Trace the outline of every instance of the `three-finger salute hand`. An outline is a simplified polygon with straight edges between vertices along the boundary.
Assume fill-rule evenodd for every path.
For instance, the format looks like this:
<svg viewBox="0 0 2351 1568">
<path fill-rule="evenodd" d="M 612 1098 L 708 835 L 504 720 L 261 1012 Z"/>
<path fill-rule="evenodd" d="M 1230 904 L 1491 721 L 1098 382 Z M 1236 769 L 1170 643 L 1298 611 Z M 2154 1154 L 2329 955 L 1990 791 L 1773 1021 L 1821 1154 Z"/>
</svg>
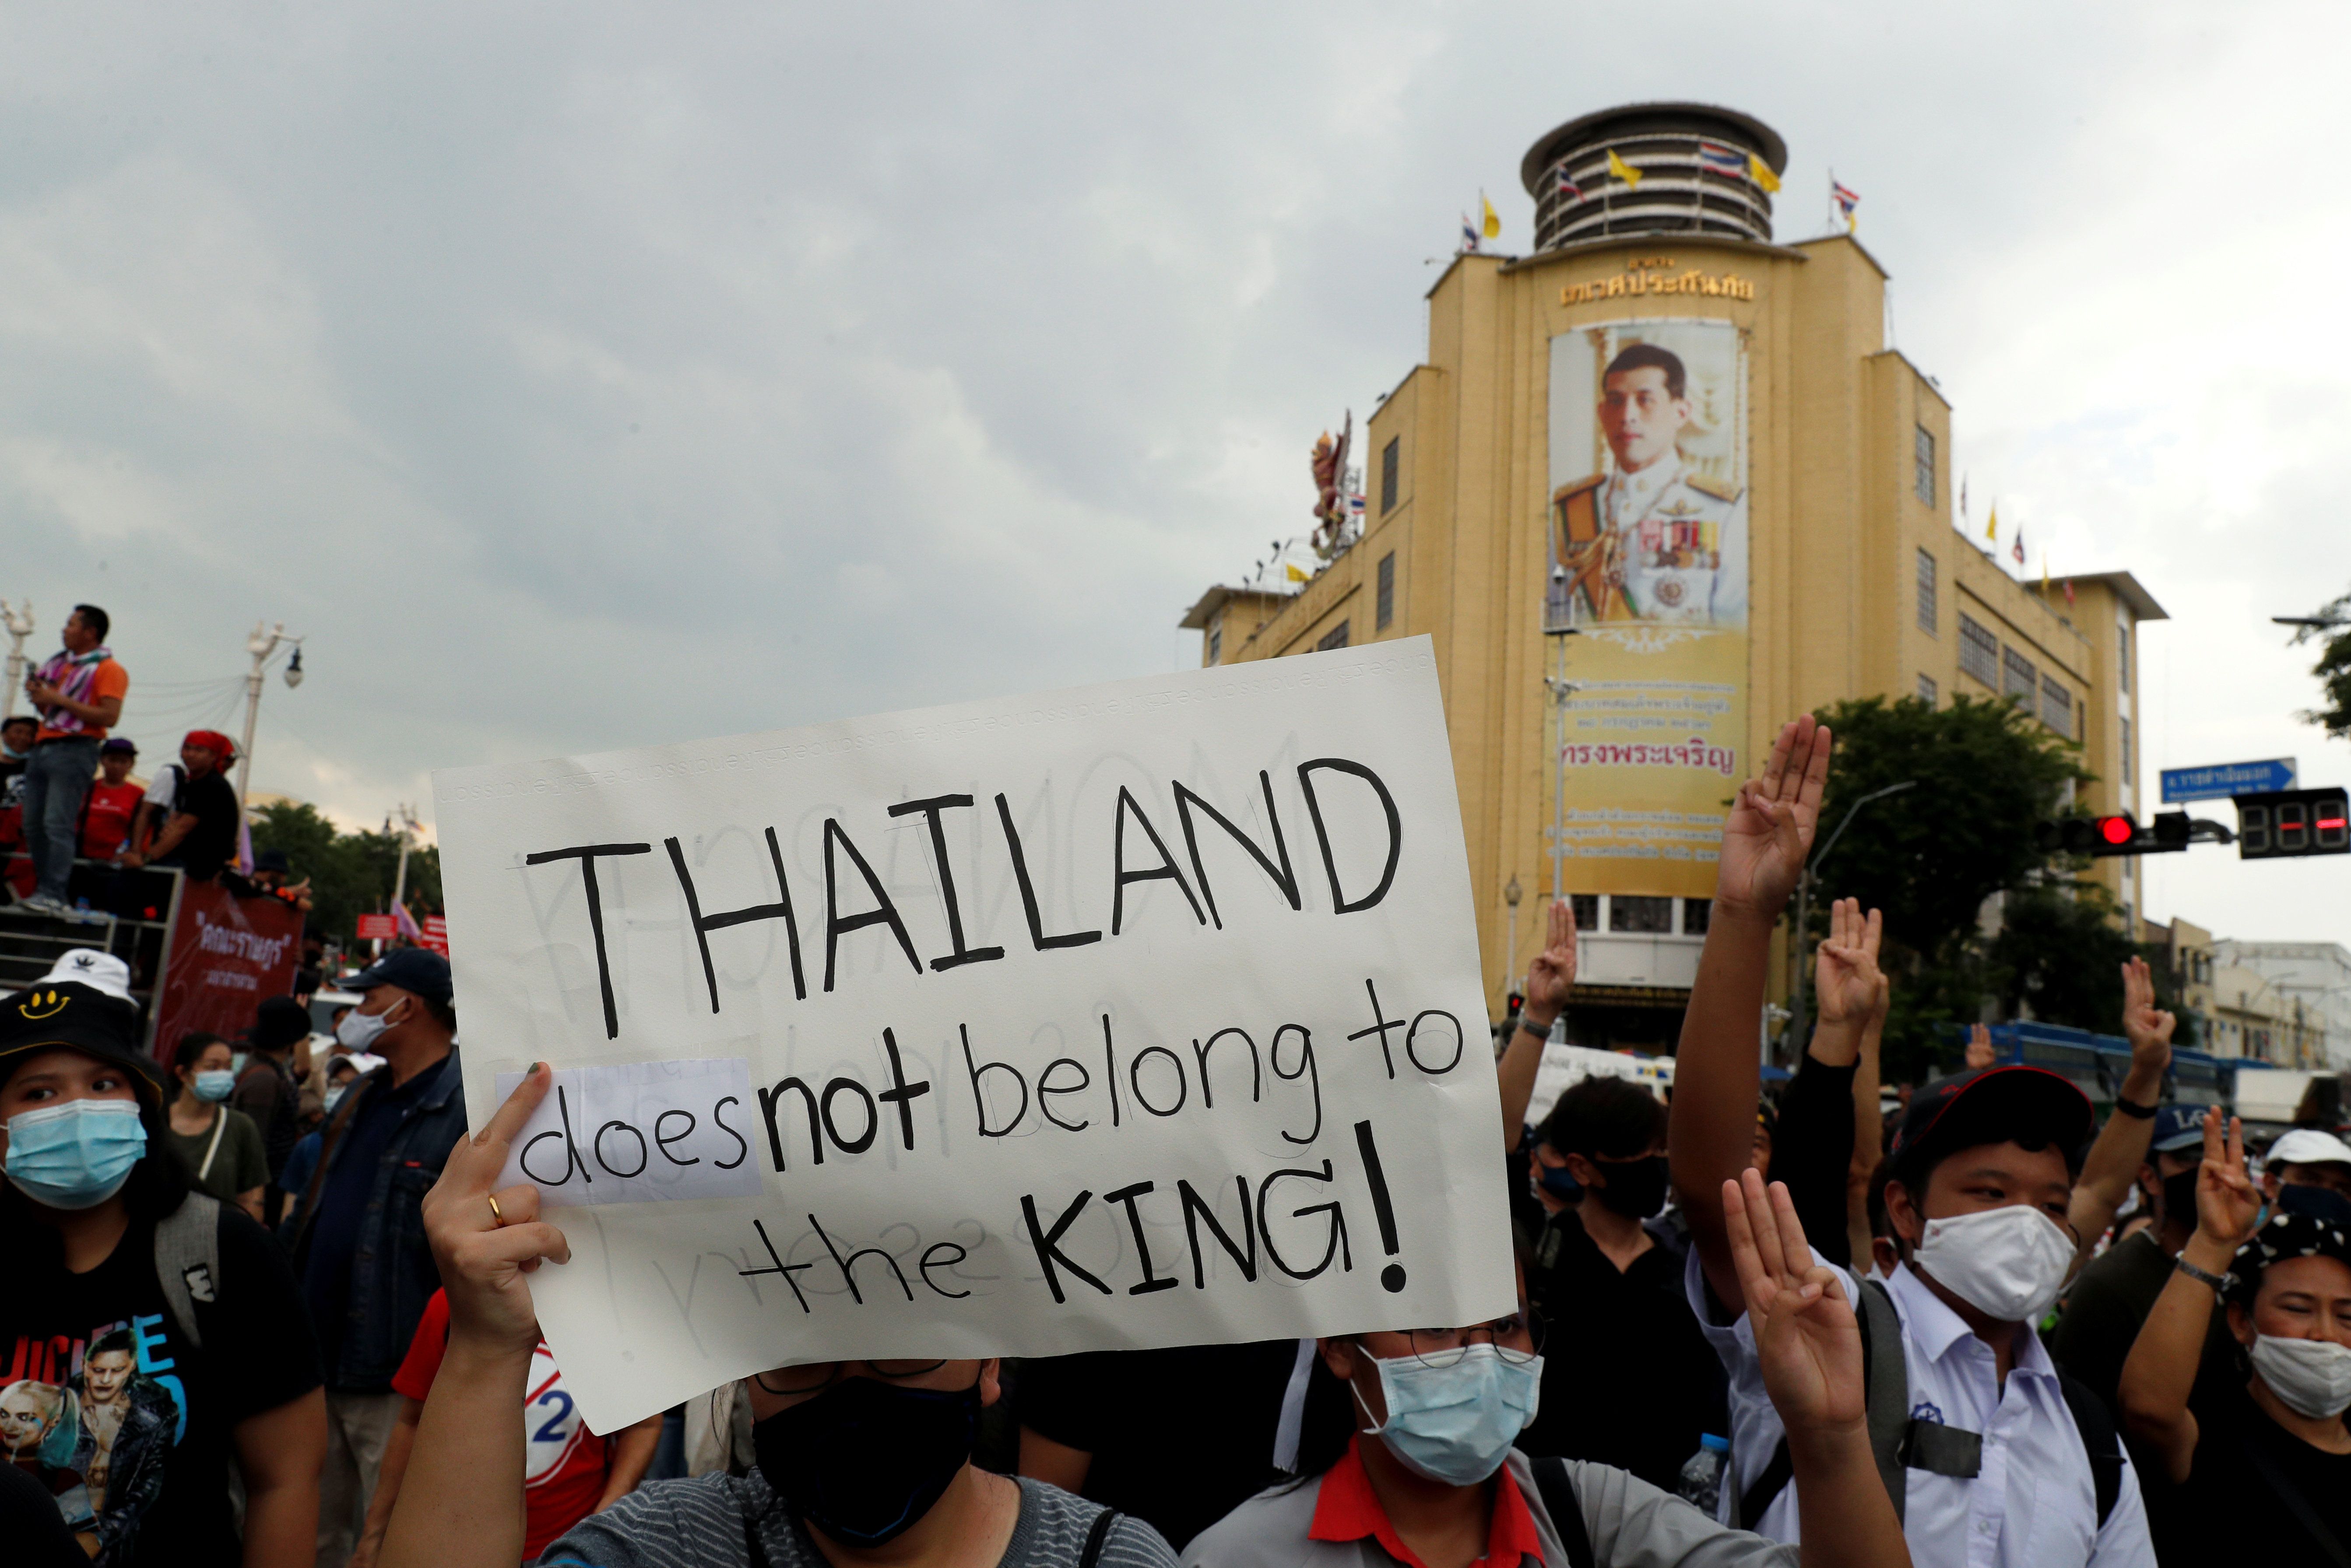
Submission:
<svg viewBox="0 0 2351 1568">
<path fill-rule="evenodd" d="M 422 1207 L 426 1232 L 448 1296 L 453 1334 L 528 1352 L 540 1336 L 526 1276 L 545 1259 L 560 1264 L 569 1260 L 569 1243 L 559 1227 L 541 1218 L 538 1188 L 528 1184 L 492 1190 L 507 1160 L 511 1144 L 547 1093 L 553 1073 L 545 1063 L 535 1063 L 480 1134 L 458 1143 Z"/>
<path fill-rule="evenodd" d="M 1964 1066 L 1967 1071 L 1973 1071 L 1992 1065 L 1995 1060 L 1994 1045 L 1989 1028 L 1980 1022 L 1971 1026 L 1969 1040 L 1965 1049 Z"/>
<path fill-rule="evenodd" d="M 1750 1168 L 1738 1180 L 1722 1184 L 1725 1223 L 1768 1394 L 1791 1432 L 1823 1430 L 1863 1422 L 1865 1406 L 1862 1350 L 1857 1320 L 1838 1271 L 1816 1261 L 1808 1246 L 1784 1183 L 1766 1187 L 1759 1173 Z"/>
<path fill-rule="evenodd" d="M 2122 966 L 2125 998 L 2122 1018 L 2135 1063 L 2145 1061 L 2158 1069 L 2169 1065 L 2171 1041 L 2176 1025 L 2175 1015 L 2157 1007 L 2151 971 L 2143 957 L 2134 956 Z"/>
<path fill-rule="evenodd" d="M 1546 946 L 1531 961 L 1527 977 L 1525 1012 L 1531 1020 L 1547 1025 L 1564 1008 L 1572 993 L 1578 966 L 1578 945 L 1573 908 L 1568 899 L 1553 901 L 1549 910 Z"/>
</svg>

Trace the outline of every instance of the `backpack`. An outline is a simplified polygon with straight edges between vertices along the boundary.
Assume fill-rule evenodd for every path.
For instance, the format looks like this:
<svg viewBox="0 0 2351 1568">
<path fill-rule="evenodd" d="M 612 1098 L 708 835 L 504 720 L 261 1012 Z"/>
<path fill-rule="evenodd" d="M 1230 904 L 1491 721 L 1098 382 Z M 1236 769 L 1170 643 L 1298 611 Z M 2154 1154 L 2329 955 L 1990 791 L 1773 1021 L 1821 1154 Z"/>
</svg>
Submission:
<svg viewBox="0 0 2351 1568">
<path fill-rule="evenodd" d="M 1905 1517 L 1908 1468 L 1961 1479 L 1976 1476 L 1980 1467 L 1982 1435 L 1909 1416 L 1907 1376 L 1898 1314 L 1883 1282 L 1865 1280 L 1856 1302 L 1862 1331 L 1866 1420 L 1872 1451 L 1898 1521 Z M 2060 1369 L 2062 1396 L 2072 1413 L 2092 1471 L 2098 1526 L 2104 1527 L 2119 1496 L 2123 1460 L 2116 1427 L 2105 1405 L 2090 1388 Z M 1740 1498 L 1734 1524 L 1751 1531 L 1792 1477 L 1792 1458 L 1783 1435 L 1765 1469 Z"/>
<path fill-rule="evenodd" d="M 220 1299 L 219 1227 L 221 1206 L 216 1198 L 192 1190 L 175 1211 L 157 1222 L 154 1236 L 154 1255 L 157 1276 L 172 1321 L 192 1348 L 202 1349 L 202 1336 L 194 1309 L 195 1303 L 216 1304 Z"/>
<path fill-rule="evenodd" d="M 1596 1568 L 1596 1560 L 1578 1498 L 1573 1489 L 1565 1459 L 1555 1457 L 1531 1458 L 1530 1467 L 1539 1495 L 1567 1554 L 1569 1568 Z"/>
</svg>

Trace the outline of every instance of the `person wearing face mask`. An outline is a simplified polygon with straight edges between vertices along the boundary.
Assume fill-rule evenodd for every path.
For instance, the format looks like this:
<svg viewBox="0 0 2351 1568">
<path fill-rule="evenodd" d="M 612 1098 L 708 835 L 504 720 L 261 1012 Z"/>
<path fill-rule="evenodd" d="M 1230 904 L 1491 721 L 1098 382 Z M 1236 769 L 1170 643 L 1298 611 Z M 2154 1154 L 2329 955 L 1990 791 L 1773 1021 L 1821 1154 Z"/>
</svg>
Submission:
<svg viewBox="0 0 2351 1568">
<path fill-rule="evenodd" d="M 323 1113 L 320 1125 L 298 1137 L 290 1152 L 278 1179 L 287 1196 L 286 1212 L 278 1224 L 279 1234 L 290 1244 L 300 1227 L 305 1196 L 318 1166 L 324 1141 L 325 1124 L 355 1081 L 383 1065 L 383 1059 L 371 1054 L 341 1052 L 331 1056 L 320 1075 L 326 1086 L 321 1097 Z"/>
<path fill-rule="evenodd" d="M 65 1444 L 42 1458 L 54 1478 L 53 1502 L 83 1557 L 116 1568 L 298 1568 L 311 1562 L 324 1419 L 316 1357 L 298 1292 L 280 1250 L 242 1210 L 190 1188 L 182 1162 L 170 1148 L 163 1073 L 137 1045 L 137 1012 L 99 986 L 52 975 L 0 1000 L 0 1367 L 47 1390 Z M 231 1509 L 228 1466 L 235 1458 L 246 1500 L 241 1523 Z M 0 1560 L 18 1562 L 18 1536 L 0 1530 Z"/>
<path fill-rule="evenodd" d="M 429 949 L 396 949 L 347 983 L 362 999 L 338 1023 L 338 1040 L 350 1051 L 380 1053 L 384 1064 L 353 1082 L 321 1128 L 319 1162 L 303 1186 L 298 1217 L 291 1222 L 291 1249 L 319 1335 L 326 1370 L 331 1442 L 322 1485 L 319 1536 L 319 1568 L 342 1568 L 358 1541 L 384 1450 L 402 1404 L 392 1384 L 439 1280 L 423 1228 L 423 1199 L 465 1133 L 465 1120 L 449 964 Z"/>
<path fill-rule="evenodd" d="M 2061 1316 L 2047 1340 L 2057 1363 L 2116 1409 L 2123 1364 L 2147 1315 L 2172 1276 L 2174 1261 L 2197 1227 L 2196 1185 L 2201 1160 L 2204 1106 L 2172 1104 L 2158 1110 L 2148 1160 L 2140 1172 L 2140 1201 L 2155 1218 L 2149 1228 L 2120 1240 L 2084 1268 L 2068 1291 Z M 2215 1305 L 2208 1327 L 2207 1371 L 2225 1375 L 2233 1371 L 2236 1356 L 2224 1317 Z"/>
<path fill-rule="evenodd" d="M 236 1083 L 231 1048 L 220 1036 L 193 1030 L 182 1038 L 172 1055 L 177 1089 L 167 1113 L 171 1148 L 186 1170 L 191 1185 L 225 1203 L 234 1203 L 257 1222 L 264 1220 L 262 1197 L 268 1173 L 260 1131 L 246 1114 L 225 1103 Z"/>
<path fill-rule="evenodd" d="M 1886 1281 L 1865 1285 L 1844 1270 L 1875 1347 L 1869 1374 L 1872 1445 L 1917 1563 L 1961 1568 L 2053 1568 L 2153 1563 L 2144 1503 L 2106 1406 L 2061 1374 L 2035 1333 L 2084 1250 L 2080 1237 L 2103 1235 L 2144 1157 L 2168 1054 L 2169 1019 L 2133 1044 L 2116 1113 L 2093 1145 L 2094 1108 L 2067 1080 L 2034 1067 L 1998 1065 L 1926 1084 L 1912 1098 L 1889 1152 L 1884 1198 L 1898 1259 Z M 1810 1532 L 1779 1418 L 1765 1395 L 1753 1325 L 1740 1311 L 1726 1217 L 1715 1195 L 1749 1158 L 1760 1079 L 1754 1030 L 1771 959 L 1771 935 L 1813 850 L 1834 738 L 1807 716 L 1783 727 L 1761 779 L 1743 784 L 1724 823 L 1712 914 L 1679 1043 L 1669 1134 L 1674 1183 L 1695 1242 L 1684 1290 L 1730 1377 L 1731 1465 L 1720 1495 L 1723 1514 L 1779 1540 Z"/>
<path fill-rule="evenodd" d="M 2263 1162 L 2260 1186 L 2267 1202 L 2276 1207 L 2293 1188 L 2304 1189 L 2298 1196 L 2307 1198 L 2323 1192 L 2336 1202 L 2319 1197 L 2307 1205 L 2308 1212 L 2335 1216 L 2341 1223 L 2351 1224 L 2351 1147 L 2333 1134 L 2318 1128 L 2294 1128 L 2279 1136 L 2270 1147 Z"/>
<path fill-rule="evenodd" d="M 998 1362 L 922 1358 L 778 1366 L 744 1381 L 757 1463 L 750 1474 L 653 1482 L 571 1529 L 541 1555 L 541 1563 L 614 1568 L 1173 1568 L 1174 1555 L 1150 1526 L 1042 1482 L 992 1475 L 971 1463 L 980 1409 L 999 1396 Z M 548 1092 L 552 1071 L 535 1063 L 479 1136 L 458 1146 L 425 1205 L 428 1228 L 447 1290 L 449 1333 L 438 1373 L 418 1420 L 409 1465 L 377 1559 L 381 1568 L 511 1568 L 525 1542 L 525 1432 L 515 1417 L 541 1335 L 529 1296 L 529 1271 L 570 1257 L 562 1230 L 540 1218 L 538 1189 L 527 1184 L 493 1191 L 514 1139 Z"/>
<path fill-rule="evenodd" d="M 1302 1479 L 1267 1490 L 1193 1541 L 1184 1568 L 1572 1568 L 1666 1564 L 1858 1565 L 1907 1563 L 1900 1530 L 1870 1458 L 1862 1413 L 1862 1349 L 1848 1297 L 1832 1271 L 1812 1261 L 1786 1189 L 1750 1173 L 1719 1199 L 1732 1221 L 1744 1300 L 1764 1327 L 1766 1378 L 1792 1432 L 1807 1488 L 1807 1539 L 1800 1548 L 1728 1529 L 1665 1491 L 1610 1465 L 1528 1456 L 1512 1446 L 1538 1412 L 1546 1360 L 1541 1319 L 1529 1306 L 1522 1272 L 1516 1313 L 1465 1328 L 1371 1333 L 1322 1341 L 1321 1374 L 1343 1386 L 1360 1417 L 1343 1441 L 1301 1456 Z M 1587 1366 L 1594 1358 L 1554 1339 L 1554 1353 Z"/>
<path fill-rule="evenodd" d="M 2263 1221 L 2261 1195 L 2246 1173 L 2241 1124 L 2229 1120 L 2225 1143 L 2216 1107 L 2204 1119 L 2196 1194 L 2197 1224 L 2123 1367 L 2121 1395 L 2126 1428 L 2172 1486 L 2154 1504 L 2167 1561 L 2210 1563 L 2221 1557 L 2262 1563 L 2351 1563 L 2351 1239 L 2335 1219 L 2275 1208 Z M 2199 1380 L 2203 1335 L 2217 1296 L 2241 1358 L 2231 1380 Z"/>
</svg>

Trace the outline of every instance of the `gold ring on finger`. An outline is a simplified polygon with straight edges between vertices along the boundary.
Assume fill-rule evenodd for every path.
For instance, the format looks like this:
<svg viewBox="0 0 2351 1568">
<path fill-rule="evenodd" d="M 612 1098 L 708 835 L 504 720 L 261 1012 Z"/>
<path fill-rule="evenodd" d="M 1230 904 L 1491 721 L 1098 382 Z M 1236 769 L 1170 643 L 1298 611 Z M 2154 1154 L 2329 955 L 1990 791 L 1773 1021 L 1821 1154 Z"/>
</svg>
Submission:
<svg viewBox="0 0 2351 1568">
<path fill-rule="evenodd" d="M 502 1211 L 494 1195 L 486 1195 L 488 1203 L 496 1224 L 502 1227 L 504 1223 L 504 1218 Z"/>
</svg>

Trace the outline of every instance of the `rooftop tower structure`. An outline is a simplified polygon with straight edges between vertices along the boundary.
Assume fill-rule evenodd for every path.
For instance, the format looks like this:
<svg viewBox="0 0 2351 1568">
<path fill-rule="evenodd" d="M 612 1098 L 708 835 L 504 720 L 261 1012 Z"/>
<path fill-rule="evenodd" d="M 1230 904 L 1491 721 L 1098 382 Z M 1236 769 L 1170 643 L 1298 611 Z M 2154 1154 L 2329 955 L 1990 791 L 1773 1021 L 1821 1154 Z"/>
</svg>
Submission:
<svg viewBox="0 0 2351 1568">
<path fill-rule="evenodd" d="M 1701 235 L 1769 243 L 1772 237 L 1771 197 L 1750 174 L 1747 159 L 1758 159 L 1777 179 L 1788 162 L 1784 141 L 1760 120 L 1734 110 L 1687 102 L 1658 102 L 1613 108 L 1570 120 L 1536 141 L 1521 161 L 1522 184 L 1535 202 L 1535 249 L 1542 252 L 1603 237 L 1658 235 Z M 1609 170 L 1611 154 L 1642 176 L 1630 187 Z"/>
</svg>

